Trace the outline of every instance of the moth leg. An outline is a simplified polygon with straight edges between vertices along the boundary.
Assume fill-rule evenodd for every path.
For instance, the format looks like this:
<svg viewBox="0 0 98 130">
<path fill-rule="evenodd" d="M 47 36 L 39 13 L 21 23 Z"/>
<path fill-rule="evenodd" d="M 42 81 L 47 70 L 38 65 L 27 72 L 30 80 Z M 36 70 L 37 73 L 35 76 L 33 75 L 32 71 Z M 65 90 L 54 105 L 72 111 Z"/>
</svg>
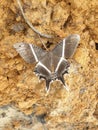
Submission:
<svg viewBox="0 0 98 130">
<path fill-rule="evenodd" d="M 64 77 L 62 76 L 58 78 L 63 84 L 65 89 L 68 91 L 69 91 L 69 87 L 67 85 L 64 80 Z"/>
</svg>

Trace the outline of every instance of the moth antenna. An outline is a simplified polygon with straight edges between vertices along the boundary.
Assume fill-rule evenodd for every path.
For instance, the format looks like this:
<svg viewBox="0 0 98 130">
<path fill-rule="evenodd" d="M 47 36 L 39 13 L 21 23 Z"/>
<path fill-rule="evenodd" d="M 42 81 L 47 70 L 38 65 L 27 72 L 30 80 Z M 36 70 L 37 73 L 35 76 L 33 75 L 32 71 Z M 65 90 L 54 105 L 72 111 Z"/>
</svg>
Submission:
<svg viewBox="0 0 98 130">
<path fill-rule="evenodd" d="M 45 44 L 42 40 L 40 36 L 41 35 L 38 35 L 39 39 L 43 45 L 46 50 L 48 51 L 48 50 Z"/>
</svg>

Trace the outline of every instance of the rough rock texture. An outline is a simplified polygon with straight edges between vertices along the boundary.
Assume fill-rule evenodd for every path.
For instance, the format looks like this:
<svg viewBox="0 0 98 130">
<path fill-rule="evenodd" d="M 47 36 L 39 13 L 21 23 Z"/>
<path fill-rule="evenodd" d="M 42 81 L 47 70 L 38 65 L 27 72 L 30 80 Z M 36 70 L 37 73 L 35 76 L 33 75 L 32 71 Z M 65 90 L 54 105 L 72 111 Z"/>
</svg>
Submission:
<svg viewBox="0 0 98 130">
<path fill-rule="evenodd" d="M 24 128 L 24 125 L 18 120 L 17 116 L 5 122 L 1 120 L 7 115 L 9 118 L 8 114 L 4 114 L 5 110 L 2 106 L 8 104 L 14 104 L 14 106 L 17 106 L 20 111 L 20 116 L 23 111 L 27 119 L 32 112 L 37 116 L 45 117 L 46 125 L 44 129 L 55 130 L 77 130 L 87 130 L 85 129 L 94 130 L 98 130 L 98 0 L 92 0 L 94 1 L 86 0 L 35 0 L 23 0 L 22 5 L 25 13 L 27 17 L 34 26 L 38 30 L 43 33 L 52 35 L 55 37 L 52 39 L 41 38 L 42 41 L 48 46 L 50 50 L 62 39 L 70 34 L 79 34 L 81 38 L 80 43 L 74 56 L 72 62 L 70 59 L 71 65 L 69 74 L 65 76 L 66 83 L 70 86 L 70 92 L 68 93 L 62 86 L 62 84 L 56 81 L 51 84 L 51 88 L 49 94 L 46 94 L 45 89 L 45 82 L 43 81 L 39 82 L 38 78 L 33 74 L 34 66 L 26 63 L 17 53 L 13 47 L 14 43 L 24 41 L 22 42 L 32 43 L 41 47 L 43 47 L 41 42 L 37 34 L 32 31 L 30 27 L 26 23 L 23 18 L 20 11 L 16 0 L 2 0 L 0 3 L 0 106 L 3 108 L 0 108 L 0 121 L 1 123 L 0 130 L 12 130 L 20 128 L 23 130 L 39 130 L 43 129 L 41 124 L 40 124 L 33 128 L 35 126 L 36 122 L 32 124 L 28 125 Z M 14 127 L 12 126 L 14 122 Z M 8 109 L 8 106 L 5 108 Z M 10 122 L 13 122 L 11 125 Z M 9 111 L 5 112 L 9 113 Z M 26 120 L 25 118 L 22 119 Z"/>
</svg>

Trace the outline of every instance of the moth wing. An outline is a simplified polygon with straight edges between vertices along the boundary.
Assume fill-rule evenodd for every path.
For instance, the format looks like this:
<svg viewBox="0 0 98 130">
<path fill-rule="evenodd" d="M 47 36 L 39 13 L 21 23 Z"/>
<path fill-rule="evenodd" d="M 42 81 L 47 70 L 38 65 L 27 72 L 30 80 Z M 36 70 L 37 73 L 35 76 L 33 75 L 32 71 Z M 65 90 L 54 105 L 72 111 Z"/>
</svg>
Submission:
<svg viewBox="0 0 98 130">
<path fill-rule="evenodd" d="M 51 72 L 42 62 L 38 62 L 37 66 L 36 66 L 34 71 L 39 77 L 40 80 L 41 78 L 45 79 L 46 83 L 46 91 L 49 91 L 51 79 L 50 78 Z"/>
<path fill-rule="evenodd" d="M 52 63 L 54 71 L 54 73 L 56 69 L 58 64 L 61 57 L 60 57 L 53 55 L 52 58 Z"/>
<path fill-rule="evenodd" d="M 69 58 L 72 57 L 77 47 L 80 40 L 80 36 L 76 34 L 72 34 L 74 35 L 70 35 L 66 38 L 65 43 L 65 49 L 64 54 L 65 58 Z M 63 40 L 63 42 L 64 42 L 64 41 Z"/>
<path fill-rule="evenodd" d="M 43 57 L 44 57 L 47 52 L 40 48 L 32 44 L 29 44 L 21 42 L 22 43 L 18 43 L 14 44 L 14 47 L 16 50 L 24 60 L 28 63 L 32 63 L 37 62 Z"/>
<path fill-rule="evenodd" d="M 77 34 L 73 34 L 71 35 L 70 35 L 64 39 L 63 40 L 62 42 L 61 42 L 52 50 L 53 54 L 59 57 L 68 58 L 72 57 L 79 42 L 80 38 L 81 37 Z"/>
<path fill-rule="evenodd" d="M 51 74 L 51 57 L 50 53 L 46 52 L 48 53 L 40 60 L 40 63 L 39 61 L 35 68 L 37 73 L 39 73 L 45 77 L 46 78 L 50 77 L 49 76 L 48 74 Z M 46 72 L 47 70 L 47 74 Z M 45 73 L 44 74 L 44 72 L 45 72 Z"/>
<path fill-rule="evenodd" d="M 51 55 L 52 54 L 48 53 L 40 60 L 40 63 L 39 61 L 35 68 L 34 72 L 37 74 L 38 74 L 39 78 L 44 78 L 46 81 L 46 87 L 47 93 L 49 91 L 51 79 L 51 72 L 52 60 Z"/>
<path fill-rule="evenodd" d="M 50 83 L 51 81 L 49 77 L 50 77 L 51 73 L 50 71 L 43 63 L 39 62 L 38 62 L 37 66 L 36 66 L 34 71 L 39 77 L 40 80 L 41 78 L 45 79 L 46 83 L 46 91 L 48 91 L 50 87 Z"/>
<path fill-rule="evenodd" d="M 55 47 L 52 51 L 53 55 L 58 57 L 62 57 L 62 42 L 61 42 L 56 46 Z"/>
<path fill-rule="evenodd" d="M 70 64 L 69 63 L 67 60 L 61 57 L 54 56 L 53 58 L 54 70 L 55 74 L 56 72 L 57 78 L 57 79 L 61 81 L 66 89 L 68 90 L 66 91 L 69 91 L 69 87 L 67 85 L 64 80 L 64 74 L 68 73 L 68 69 Z"/>
</svg>

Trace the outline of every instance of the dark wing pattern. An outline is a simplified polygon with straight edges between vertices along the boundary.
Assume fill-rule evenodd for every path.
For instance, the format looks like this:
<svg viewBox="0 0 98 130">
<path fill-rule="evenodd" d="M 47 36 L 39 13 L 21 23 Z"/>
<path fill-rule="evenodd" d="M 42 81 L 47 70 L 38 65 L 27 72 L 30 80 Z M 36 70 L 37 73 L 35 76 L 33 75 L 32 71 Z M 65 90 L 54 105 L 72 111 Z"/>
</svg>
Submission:
<svg viewBox="0 0 98 130">
<path fill-rule="evenodd" d="M 70 58 L 74 53 L 80 39 L 80 36 L 77 34 L 71 34 L 73 35 L 70 35 L 66 38 L 62 40 L 64 41 L 61 42 L 52 50 L 53 54 L 59 57 L 68 58 Z"/>
<path fill-rule="evenodd" d="M 43 57 L 44 57 L 47 52 L 44 50 L 32 44 L 29 44 L 21 42 L 22 43 L 18 43 L 14 44 L 14 47 L 16 50 L 24 60 L 28 63 L 32 63 L 37 62 Z"/>
<path fill-rule="evenodd" d="M 48 91 L 50 87 L 49 84 L 50 86 L 51 79 L 50 78 L 51 72 L 43 63 L 39 62 L 38 62 L 37 66 L 36 66 L 34 71 L 39 77 L 40 80 L 42 78 L 46 80 L 46 91 Z"/>
<path fill-rule="evenodd" d="M 38 63 L 35 68 L 34 73 L 35 71 L 36 75 L 37 73 L 40 79 L 43 78 L 46 80 L 46 91 L 49 91 L 50 85 L 50 83 L 52 79 L 51 80 L 51 75 L 52 61 L 52 57 L 50 52 L 48 52 Z"/>
<path fill-rule="evenodd" d="M 64 80 L 64 74 L 68 73 L 68 69 L 70 65 L 68 61 L 62 57 L 56 57 L 56 55 L 53 59 L 54 62 L 52 63 L 56 63 L 54 67 L 55 71 L 55 72 L 57 75 L 57 79 L 61 81 L 66 89 L 68 91 L 69 91 L 69 87 L 67 85 Z"/>
<path fill-rule="evenodd" d="M 50 56 L 48 52 L 37 64 L 35 68 L 34 72 L 36 72 L 36 74 L 37 74 L 41 77 L 45 79 L 48 79 L 51 74 L 51 54 Z"/>
</svg>

